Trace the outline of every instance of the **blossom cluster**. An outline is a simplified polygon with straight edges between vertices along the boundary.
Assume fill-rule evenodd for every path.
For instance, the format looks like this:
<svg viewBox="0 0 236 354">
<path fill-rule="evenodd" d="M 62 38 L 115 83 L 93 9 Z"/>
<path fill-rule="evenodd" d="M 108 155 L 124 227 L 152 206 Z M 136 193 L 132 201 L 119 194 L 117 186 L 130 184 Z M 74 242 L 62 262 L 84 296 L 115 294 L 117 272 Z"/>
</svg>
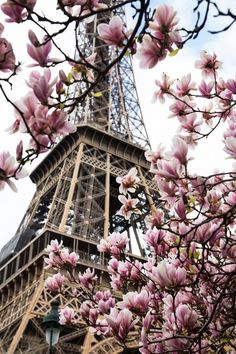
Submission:
<svg viewBox="0 0 236 354">
<path fill-rule="evenodd" d="M 16 157 L 18 164 L 22 166 L 33 160 L 40 154 L 49 150 L 64 135 L 75 132 L 76 128 L 70 121 L 69 113 L 73 112 L 84 99 L 86 95 L 97 97 L 103 94 L 96 87 L 106 74 L 106 68 L 102 69 L 98 64 L 101 59 L 99 51 L 92 49 L 84 49 L 79 47 L 77 34 L 75 40 L 75 46 L 78 52 L 76 57 L 70 57 L 63 48 L 59 48 L 56 39 L 67 30 L 69 24 L 76 21 L 88 23 L 93 21 L 99 12 L 103 12 L 107 17 L 108 5 L 100 0 L 78 0 L 70 1 L 65 0 L 58 2 L 57 11 L 64 15 L 65 21 L 60 22 L 61 30 L 50 31 L 39 25 L 39 30 L 45 32 L 41 40 L 33 29 L 28 30 L 28 39 L 27 50 L 28 56 L 34 61 L 28 66 L 40 68 L 31 72 L 26 83 L 30 90 L 24 97 L 14 101 L 5 93 L 5 97 L 14 109 L 15 120 L 8 130 L 10 134 L 19 132 L 26 134 L 29 138 L 28 144 L 20 140 L 17 147 Z M 110 50 L 108 46 L 115 47 L 116 57 L 111 56 L 110 68 L 115 64 L 118 56 L 123 56 L 127 54 L 136 55 L 140 60 L 141 67 L 150 68 L 166 57 L 167 53 L 174 53 L 174 47 L 181 47 L 181 39 L 177 26 L 178 20 L 174 9 L 166 5 L 162 5 L 156 8 L 153 16 L 147 16 L 144 10 L 136 12 L 137 21 L 141 23 L 143 18 L 147 23 L 142 25 L 146 30 L 141 30 L 141 25 L 129 30 L 125 26 L 122 18 L 116 10 L 112 14 L 109 22 L 98 21 L 97 30 L 98 41 L 101 41 L 107 45 L 107 54 Z M 33 21 L 36 25 L 43 17 L 37 11 L 38 4 L 36 0 L 17 1 L 7 0 L 1 6 L 1 10 L 6 16 L 6 22 L 18 24 L 27 21 Z M 0 71 L 9 74 L 4 80 L 11 85 L 11 78 L 19 72 L 18 67 L 24 68 L 22 64 L 17 64 L 14 52 L 11 44 L 6 38 L 0 38 Z M 129 197 L 119 196 L 123 206 L 119 212 L 127 219 L 136 208 L 137 200 Z M 136 185 L 138 181 L 132 171 L 125 182 L 123 181 L 124 190 L 119 190 L 122 195 L 126 188 L 132 193 L 132 183 Z M 44 16 L 44 23 L 48 23 L 53 26 L 59 24 L 54 19 Z M 60 57 L 52 55 L 56 50 Z M 17 177 L 13 174 L 6 179 Z M 5 28 L 1 25 L 0 32 Z M 124 6 L 120 3 L 118 7 Z M 74 94 L 70 95 L 73 89 Z"/>
<path fill-rule="evenodd" d="M 150 164 L 150 170 L 159 190 L 158 203 L 146 219 L 148 229 L 145 236 L 149 258 L 141 260 L 131 258 L 126 255 L 128 240 L 125 234 L 113 233 L 98 246 L 99 251 L 110 254 L 107 270 L 110 276 L 110 287 L 114 293 L 96 296 L 95 274 L 87 269 L 88 276 L 78 280 L 81 286 L 91 293 L 81 305 L 81 316 L 92 327 L 97 334 L 104 336 L 113 336 L 123 345 L 129 342 L 130 333 L 135 333 L 139 342 L 139 351 L 144 354 L 155 353 L 205 353 L 214 352 L 215 348 L 233 354 L 235 345 L 234 290 L 236 271 L 234 259 L 236 255 L 235 218 L 236 195 L 235 190 L 235 166 L 230 173 L 219 172 L 206 177 L 190 173 L 189 166 L 191 162 L 190 150 L 192 143 L 205 136 L 201 131 L 202 126 L 212 129 L 215 120 L 227 125 L 223 138 L 225 149 L 229 156 L 234 159 L 233 144 L 235 138 L 234 87 L 234 80 L 216 80 L 221 63 L 216 56 L 204 52 L 196 65 L 202 72 L 204 78 L 199 86 L 191 80 L 190 74 L 177 81 L 175 90 L 173 81 L 163 74 L 163 83 L 158 82 L 160 90 L 154 94 L 163 101 L 166 97 L 175 101 L 170 107 L 172 117 L 178 118 L 180 126 L 179 133 L 173 139 L 173 145 L 169 151 L 160 144 L 156 152 L 146 151 L 146 157 Z M 140 181 L 137 170 L 133 167 L 127 174 L 117 179 L 121 195 L 119 199 L 124 202 L 119 212 L 128 220 L 137 212 L 138 202 L 130 197 L 138 191 Z M 212 107 L 208 114 L 194 101 L 200 99 L 214 101 L 214 115 Z M 103 298 L 102 308 L 97 299 Z M 113 295 L 120 291 L 120 299 Z M 200 118 L 202 123 L 195 124 Z"/>
<path fill-rule="evenodd" d="M 148 23 L 148 30 L 139 40 L 136 57 L 140 60 L 140 68 L 153 68 L 157 63 L 165 58 L 168 52 L 170 53 L 174 52 L 173 46 L 180 47 L 182 40 L 177 27 L 178 21 L 175 10 L 171 7 L 164 4 L 157 7 L 155 11 L 153 20 Z M 103 41 L 108 44 L 120 48 L 124 47 L 132 33 L 132 30 L 127 30 L 118 16 L 113 16 L 108 24 L 102 23 L 98 25 L 98 34 Z M 129 50 L 133 55 L 136 51 L 137 44 L 131 41 Z"/>
</svg>

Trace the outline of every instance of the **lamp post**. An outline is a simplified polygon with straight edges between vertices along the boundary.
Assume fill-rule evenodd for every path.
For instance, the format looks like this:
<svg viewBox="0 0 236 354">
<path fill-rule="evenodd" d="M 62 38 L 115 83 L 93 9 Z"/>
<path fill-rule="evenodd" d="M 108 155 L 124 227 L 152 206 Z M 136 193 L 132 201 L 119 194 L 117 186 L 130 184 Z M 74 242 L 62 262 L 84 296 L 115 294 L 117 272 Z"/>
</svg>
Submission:
<svg viewBox="0 0 236 354">
<path fill-rule="evenodd" d="M 49 354 L 53 354 L 53 348 L 58 342 L 60 333 L 59 314 L 58 308 L 59 306 L 59 302 L 57 301 L 52 301 L 51 306 L 51 310 L 44 318 L 42 323 L 42 327 L 45 329 L 46 341 L 49 345 Z"/>
</svg>

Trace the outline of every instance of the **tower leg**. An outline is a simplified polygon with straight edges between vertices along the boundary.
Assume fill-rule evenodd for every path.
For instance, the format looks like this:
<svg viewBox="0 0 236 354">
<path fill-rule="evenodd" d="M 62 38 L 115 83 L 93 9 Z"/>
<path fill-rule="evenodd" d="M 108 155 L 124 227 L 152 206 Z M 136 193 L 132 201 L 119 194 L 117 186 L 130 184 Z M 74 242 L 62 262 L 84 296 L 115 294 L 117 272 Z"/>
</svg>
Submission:
<svg viewBox="0 0 236 354">
<path fill-rule="evenodd" d="M 43 274 L 42 274 L 40 283 L 32 299 L 31 303 L 30 303 L 26 312 L 22 319 L 20 324 L 14 336 L 9 348 L 7 352 L 7 354 L 14 354 L 14 353 L 21 338 L 25 330 L 29 320 L 31 316 L 31 312 L 32 312 L 36 304 L 39 297 L 42 292 L 44 284 L 43 278 Z"/>
</svg>

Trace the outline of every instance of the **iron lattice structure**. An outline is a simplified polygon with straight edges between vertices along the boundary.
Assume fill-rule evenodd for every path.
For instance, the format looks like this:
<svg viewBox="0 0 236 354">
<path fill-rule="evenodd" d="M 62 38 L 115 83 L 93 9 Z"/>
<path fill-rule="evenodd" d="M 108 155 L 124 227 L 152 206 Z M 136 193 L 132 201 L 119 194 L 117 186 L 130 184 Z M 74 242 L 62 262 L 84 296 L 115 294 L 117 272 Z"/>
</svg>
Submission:
<svg viewBox="0 0 236 354">
<path fill-rule="evenodd" d="M 99 97 L 88 97 L 69 118 L 77 124 L 77 131 L 61 140 L 32 173 L 30 177 L 36 185 L 36 191 L 15 236 L 3 248 L 0 253 L 0 354 L 24 353 L 35 354 L 49 353 L 41 325 L 42 319 L 49 310 L 52 300 L 59 300 L 61 306 L 69 305 L 75 309 L 79 326 L 64 329 L 55 348 L 56 354 L 78 354 L 121 353 L 123 350 L 114 338 L 101 340 L 89 334 L 87 326 L 79 318 L 80 292 L 76 299 L 73 295 L 72 285 L 68 282 L 63 294 L 50 294 L 44 290 L 44 281 L 50 272 L 45 270 L 43 262 L 46 246 L 54 239 L 62 240 L 67 248 L 78 253 L 80 257 L 77 272 L 85 270 L 87 267 L 96 268 L 100 286 L 109 286 L 106 257 L 97 251 L 97 245 L 102 238 L 107 238 L 109 232 L 126 230 L 130 239 L 129 256 L 143 259 L 145 252 L 142 246 L 141 236 L 145 230 L 145 223 L 144 219 L 157 195 L 156 185 L 149 173 L 149 166 L 144 156 L 145 149 L 150 146 L 143 120 L 138 100 L 130 57 L 125 57 L 114 66 L 100 82 L 96 90 L 103 94 Z M 139 206 L 142 210 L 142 216 L 138 214 L 128 221 L 115 213 L 119 209 L 117 176 L 125 175 L 134 165 L 137 169 L 140 181 L 135 197 L 139 198 Z M 108 21 L 112 14 L 107 12 L 80 29 L 79 37 L 84 46 L 84 54 L 89 55 L 87 47 L 97 51 L 96 65 L 107 65 L 117 53 L 103 44 L 95 34 L 97 22 Z M 131 336 L 130 346 L 135 348 L 138 343 L 136 338 Z M 77 85 L 72 95 L 78 95 L 81 88 Z M 124 20 L 123 9 L 118 14 Z"/>
</svg>

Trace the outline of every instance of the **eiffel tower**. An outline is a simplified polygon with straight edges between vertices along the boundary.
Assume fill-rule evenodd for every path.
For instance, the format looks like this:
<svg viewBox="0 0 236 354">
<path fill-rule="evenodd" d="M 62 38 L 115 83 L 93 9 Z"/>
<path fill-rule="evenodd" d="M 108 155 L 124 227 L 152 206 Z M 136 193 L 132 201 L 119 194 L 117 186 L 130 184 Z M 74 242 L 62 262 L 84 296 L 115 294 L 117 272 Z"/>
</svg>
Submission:
<svg viewBox="0 0 236 354">
<path fill-rule="evenodd" d="M 77 126 L 77 131 L 63 138 L 30 175 L 32 182 L 36 184 L 36 192 L 14 237 L 4 246 L 0 252 L 0 353 L 24 353 L 35 354 L 48 353 L 48 346 L 45 341 L 45 335 L 41 325 L 43 318 L 50 309 L 52 301 L 58 300 L 62 306 L 68 305 L 74 308 L 78 317 L 79 309 L 79 300 L 72 296 L 72 286 L 68 282 L 63 294 L 52 294 L 45 291 L 44 282 L 50 271 L 44 269 L 45 247 L 53 240 L 63 241 L 64 246 L 80 254 L 78 271 L 83 271 L 89 267 L 95 269 L 100 283 L 108 286 L 107 263 L 106 257 L 98 252 L 97 245 L 102 238 L 107 238 L 110 231 L 127 232 L 130 239 L 129 253 L 137 258 L 142 258 L 146 255 L 140 240 L 145 228 L 144 214 L 148 212 L 157 193 L 156 185 L 149 172 L 149 165 L 145 159 L 144 152 L 150 145 L 140 108 L 130 56 L 124 56 L 106 75 L 96 88 L 101 93 L 100 97 L 89 96 L 69 117 Z M 58 343 L 55 347 L 55 354 L 120 353 L 124 351 L 113 338 L 101 340 L 90 335 L 87 327 L 82 321 L 78 327 L 63 329 Z M 142 216 L 137 214 L 129 222 L 116 213 L 120 206 L 116 177 L 124 175 L 135 165 L 141 182 L 135 197 L 139 197 L 139 206 L 142 210 Z M 92 23 L 83 25 L 79 36 L 80 46 L 84 46 L 84 53 L 89 56 L 93 51 L 97 52 L 96 66 L 105 67 L 117 53 L 102 42 L 96 34 L 97 22 L 108 22 L 112 14 L 107 12 L 98 16 Z M 125 22 L 125 15 L 120 7 L 115 13 Z M 78 93 L 79 88 L 75 87 L 73 94 Z"/>
</svg>

